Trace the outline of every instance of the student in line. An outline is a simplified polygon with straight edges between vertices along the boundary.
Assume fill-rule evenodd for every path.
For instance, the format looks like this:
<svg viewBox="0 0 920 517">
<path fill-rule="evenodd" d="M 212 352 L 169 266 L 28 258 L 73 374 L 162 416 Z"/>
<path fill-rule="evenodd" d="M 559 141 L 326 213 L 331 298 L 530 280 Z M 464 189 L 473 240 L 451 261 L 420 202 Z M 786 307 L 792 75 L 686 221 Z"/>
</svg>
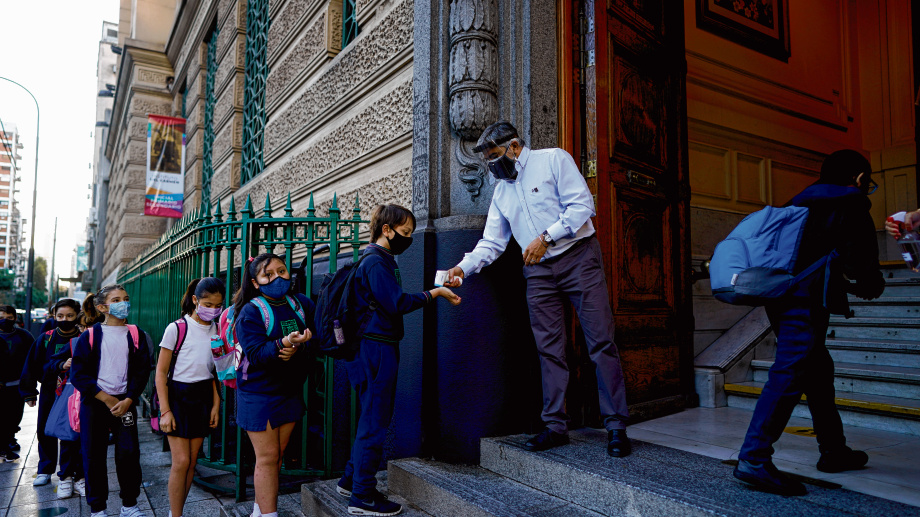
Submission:
<svg viewBox="0 0 920 517">
<path fill-rule="evenodd" d="M 24 401 L 19 389 L 20 379 L 25 362 L 34 339 L 29 332 L 16 326 L 16 309 L 11 305 L 2 305 L 0 309 L 0 416 L 0 463 L 7 461 L 15 461 L 20 457 L 16 452 L 20 447 L 15 437 L 24 413 Z"/>
<path fill-rule="evenodd" d="M 70 354 L 70 341 L 80 335 L 76 319 L 80 310 L 80 303 L 72 299 L 62 299 L 53 306 L 51 313 L 55 322 L 55 328 L 39 335 L 32 347 L 22 373 L 20 391 L 29 407 L 35 407 L 37 398 L 39 408 L 37 426 L 39 461 L 37 474 L 32 486 L 43 486 L 49 483 L 58 463 L 58 440 L 54 437 L 45 435 L 45 429 L 51 409 L 57 397 L 57 389 L 64 384 L 70 363 L 63 363 L 55 357 L 66 349 L 68 359 Z M 57 474 L 60 481 L 56 492 L 59 499 L 69 498 L 75 490 L 80 496 L 85 495 L 84 473 L 79 441 L 60 441 L 60 469 Z M 41 384 L 40 391 L 35 388 L 37 383 Z"/>
<path fill-rule="evenodd" d="M 126 325 L 131 303 L 128 294 L 122 286 L 113 283 L 102 288 L 84 304 L 87 320 L 93 320 L 104 314 L 104 321 L 94 325 L 81 335 L 75 345 L 72 365 L 71 382 L 81 394 L 80 420 L 81 432 L 81 448 L 85 467 L 87 501 L 94 517 L 105 517 L 108 496 L 107 453 L 110 431 L 114 437 L 116 471 L 122 502 L 120 517 L 145 517 L 136 504 L 140 493 L 141 475 L 137 425 L 137 410 L 135 405 L 148 381 L 151 367 L 146 334 L 133 325 Z"/>
<path fill-rule="evenodd" d="M 354 286 L 356 297 L 358 319 L 367 312 L 373 301 L 376 307 L 365 329 L 355 360 L 346 362 L 348 377 L 360 401 L 360 413 L 357 425 L 357 432 L 350 459 L 337 487 L 338 494 L 349 497 L 348 514 L 383 516 L 395 515 L 403 511 L 401 506 L 389 500 L 376 489 L 376 475 L 381 463 L 384 441 L 393 413 L 399 357 L 399 342 L 404 336 L 403 315 L 423 307 L 437 297 L 445 297 L 452 305 L 458 305 L 462 300 L 448 288 L 442 287 L 415 294 L 403 293 L 398 265 L 395 257 L 405 251 L 412 243 L 411 235 L 416 225 L 414 214 L 404 207 L 392 204 L 377 206 L 373 212 L 370 224 L 371 240 L 357 269 Z"/>
<path fill-rule="evenodd" d="M 181 517 L 194 476 L 197 457 L 204 439 L 219 423 L 220 397 L 215 379 L 215 368 L 211 350 L 211 335 L 219 335 L 218 319 L 222 311 L 225 287 L 222 281 L 212 276 L 191 281 L 181 302 L 183 317 L 167 326 L 162 339 L 156 369 L 156 386 L 160 407 L 159 429 L 167 434 L 172 460 L 168 487 L 171 516 Z"/>
<path fill-rule="evenodd" d="M 244 352 L 237 373 L 237 424 L 248 433 L 256 455 L 254 479 L 255 493 L 254 516 L 277 517 L 277 502 L 280 468 L 284 452 L 296 422 L 304 416 L 303 385 L 306 379 L 309 354 L 302 350 L 313 335 L 315 305 L 311 300 L 302 294 L 290 295 L 291 279 L 284 259 L 278 255 L 266 253 L 249 259 L 245 265 L 240 288 L 234 297 L 234 333 Z"/>
</svg>

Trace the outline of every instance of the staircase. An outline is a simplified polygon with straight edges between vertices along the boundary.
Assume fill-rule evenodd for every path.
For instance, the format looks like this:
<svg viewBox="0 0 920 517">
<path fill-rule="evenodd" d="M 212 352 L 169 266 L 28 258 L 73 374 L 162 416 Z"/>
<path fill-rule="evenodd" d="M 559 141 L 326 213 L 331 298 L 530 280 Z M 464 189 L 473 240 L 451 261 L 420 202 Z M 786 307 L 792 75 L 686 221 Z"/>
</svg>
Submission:
<svg viewBox="0 0 920 517">
<path fill-rule="evenodd" d="M 626 458 L 610 458 L 606 453 L 606 432 L 583 429 L 570 433 L 571 444 L 540 453 L 529 452 L 521 448 L 526 436 L 481 439 L 481 460 L 478 466 L 453 465 L 416 458 L 389 461 L 387 480 L 389 496 L 404 505 L 403 515 L 419 517 L 516 517 L 681 516 L 751 516 L 915 515 L 918 508 L 842 489 L 830 483 L 804 479 L 810 486 L 808 496 L 792 498 L 773 495 L 749 489 L 732 478 L 732 467 L 712 458 L 634 440 L 634 453 Z M 303 485 L 301 495 L 303 514 L 307 516 L 346 517 L 347 500 L 335 493 L 336 479 Z"/>
<path fill-rule="evenodd" d="M 840 316 L 832 316 L 828 333 L 827 346 L 835 363 L 835 383 L 838 409 L 845 424 L 915 435 L 920 435 L 920 276 L 903 268 L 886 269 L 886 289 L 880 298 L 870 301 L 851 297 L 850 302 L 855 317 L 847 319 Z M 773 360 L 752 360 L 753 381 L 725 385 L 728 406 L 752 409 L 768 376 Z M 811 418 L 804 398 L 793 414 L 800 417 Z"/>
</svg>

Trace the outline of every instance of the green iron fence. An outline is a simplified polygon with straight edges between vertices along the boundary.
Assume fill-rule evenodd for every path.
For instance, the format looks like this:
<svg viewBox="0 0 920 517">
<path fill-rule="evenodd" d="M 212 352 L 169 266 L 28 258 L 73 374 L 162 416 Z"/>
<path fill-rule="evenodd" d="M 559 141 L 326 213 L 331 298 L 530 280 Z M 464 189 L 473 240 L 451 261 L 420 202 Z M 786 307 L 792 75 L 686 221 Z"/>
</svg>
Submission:
<svg viewBox="0 0 920 517">
<path fill-rule="evenodd" d="M 359 240 L 359 226 L 362 222 L 357 196 L 351 218 L 343 218 L 335 196 L 327 217 L 316 216 L 312 193 L 306 217 L 294 217 L 289 193 L 282 217 L 274 217 L 268 194 L 261 215 L 257 218 L 249 197 L 242 211 L 237 212 L 232 198 L 225 217 L 218 204 L 212 215 L 207 206 L 182 218 L 165 234 L 125 268 L 117 277 L 132 299 L 132 321 L 150 333 L 157 345 L 167 325 L 181 316 L 180 301 L 189 282 L 198 277 L 215 276 L 224 280 L 227 290 L 224 299 L 227 306 L 239 283 L 246 258 L 264 252 L 274 252 L 285 257 L 289 271 L 295 271 L 303 279 L 295 284 L 308 296 L 313 290 L 313 274 L 315 255 L 325 255 L 328 246 L 329 272 L 335 272 L 340 251 L 350 248 L 354 260 L 358 259 L 360 245 L 366 242 Z M 283 460 L 282 473 L 287 475 L 329 477 L 333 474 L 334 402 L 334 362 L 327 357 L 316 357 L 303 390 L 308 412 L 296 426 Z M 221 422 L 206 442 L 199 464 L 235 473 L 235 494 L 242 501 L 246 492 L 246 474 L 252 469 L 252 460 L 244 434 L 235 423 L 235 391 L 222 386 Z M 352 394 L 349 411 L 350 425 L 353 431 L 355 402 Z M 150 401 L 154 388 L 153 374 L 144 395 Z M 295 255 L 304 256 L 297 268 L 293 262 Z"/>
</svg>

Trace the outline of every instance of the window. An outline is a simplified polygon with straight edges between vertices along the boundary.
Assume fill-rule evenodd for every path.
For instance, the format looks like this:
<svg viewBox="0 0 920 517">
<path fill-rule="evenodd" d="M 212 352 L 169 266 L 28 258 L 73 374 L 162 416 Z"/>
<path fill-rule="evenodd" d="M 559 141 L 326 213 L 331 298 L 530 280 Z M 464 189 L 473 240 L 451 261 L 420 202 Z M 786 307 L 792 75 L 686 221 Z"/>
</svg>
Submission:
<svg viewBox="0 0 920 517">
<path fill-rule="evenodd" d="M 202 205 L 207 204 L 211 196 L 211 180 L 213 176 L 213 162 L 212 158 L 214 137 L 213 118 L 215 101 L 214 86 L 217 67 L 217 43 L 219 31 L 215 29 L 212 32 L 207 49 L 204 118 L 202 177 Z"/>
<path fill-rule="evenodd" d="M 118 35 L 118 31 L 115 29 L 110 28 L 108 29 L 107 30 L 107 37 L 117 39 Z"/>
<path fill-rule="evenodd" d="M 343 16 L 342 47 L 343 49 L 352 41 L 356 38 L 359 32 L 356 15 L 356 0 L 343 0 Z"/>
<path fill-rule="evenodd" d="M 265 103 L 265 93 L 268 71 L 267 56 L 266 52 L 269 22 L 269 7 L 268 0 L 250 0 L 247 5 L 247 21 L 246 54 L 244 85 L 243 129 L 241 184 L 246 183 L 262 172 L 264 165 L 264 130 L 266 122 Z"/>
</svg>

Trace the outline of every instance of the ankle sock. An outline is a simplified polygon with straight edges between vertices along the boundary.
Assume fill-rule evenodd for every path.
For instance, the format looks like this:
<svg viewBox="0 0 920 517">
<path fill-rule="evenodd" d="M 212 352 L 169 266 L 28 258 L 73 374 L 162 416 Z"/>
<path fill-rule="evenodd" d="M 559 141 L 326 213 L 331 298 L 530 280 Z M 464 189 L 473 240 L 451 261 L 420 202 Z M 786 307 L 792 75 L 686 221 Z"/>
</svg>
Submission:
<svg viewBox="0 0 920 517">
<path fill-rule="evenodd" d="M 278 517 L 278 512 L 276 511 L 274 512 L 266 513 L 262 514 L 262 517 Z"/>
</svg>

